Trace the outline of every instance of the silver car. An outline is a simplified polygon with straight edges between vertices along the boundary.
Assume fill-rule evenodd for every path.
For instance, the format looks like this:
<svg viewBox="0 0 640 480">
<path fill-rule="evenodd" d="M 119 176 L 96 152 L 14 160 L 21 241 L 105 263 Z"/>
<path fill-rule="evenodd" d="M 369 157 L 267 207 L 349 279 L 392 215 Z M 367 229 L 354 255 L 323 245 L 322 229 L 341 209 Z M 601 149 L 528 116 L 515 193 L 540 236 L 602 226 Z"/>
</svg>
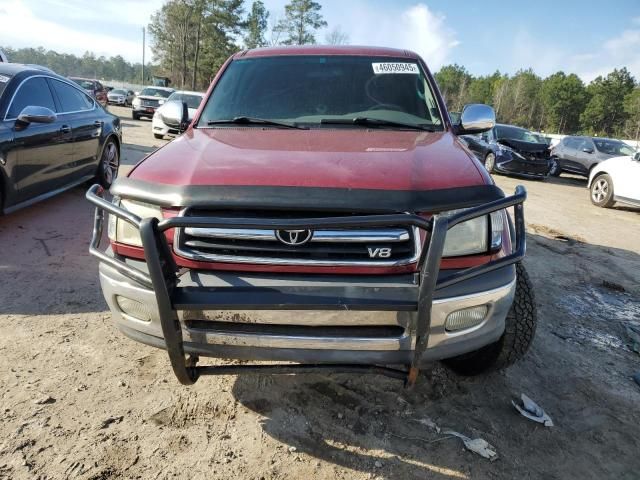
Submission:
<svg viewBox="0 0 640 480">
<path fill-rule="evenodd" d="M 130 106 L 135 96 L 134 92 L 132 90 L 122 89 L 116 89 L 109 91 L 107 96 L 109 104 L 121 105 L 126 106 Z"/>
<path fill-rule="evenodd" d="M 556 160 L 555 165 L 550 174 L 554 176 L 558 176 L 563 172 L 575 174 L 588 177 L 591 169 L 599 163 L 610 158 L 629 155 L 633 155 L 635 152 L 633 148 L 619 140 L 597 137 L 575 136 L 567 136 L 551 150 L 552 157 Z"/>
</svg>

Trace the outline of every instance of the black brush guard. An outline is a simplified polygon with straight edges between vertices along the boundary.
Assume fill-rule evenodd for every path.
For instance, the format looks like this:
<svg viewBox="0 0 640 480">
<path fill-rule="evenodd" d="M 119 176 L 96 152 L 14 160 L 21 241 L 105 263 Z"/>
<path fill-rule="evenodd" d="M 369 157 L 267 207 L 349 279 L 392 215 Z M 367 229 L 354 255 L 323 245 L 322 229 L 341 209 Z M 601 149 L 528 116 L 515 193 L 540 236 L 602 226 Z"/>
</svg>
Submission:
<svg viewBox="0 0 640 480">
<path fill-rule="evenodd" d="M 222 375 L 248 373 L 290 374 L 328 371 L 334 373 L 352 372 L 381 374 L 404 380 L 406 386 L 413 386 L 417 379 L 421 358 L 427 347 L 429 336 L 434 291 L 518 262 L 524 257 L 526 248 L 523 202 L 527 199 L 524 186 L 517 186 L 514 195 L 460 211 L 454 214 L 437 214 L 428 219 L 412 214 L 387 214 L 329 218 L 297 219 L 260 219 L 197 217 L 175 217 L 159 221 L 155 218 L 141 218 L 103 198 L 104 190 L 98 185 L 93 185 L 85 195 L 96 207 L 90 253 L 123 275 L 155 292 L 160 321 L 166 347 L 174 373 L 182 384 L 190 385 L 196 382 L 200 375 Z M 182 330 L 176 307 L 178 303 L 181 310 L 203 309 L 202 296 L 199 303 L 187 304 L 182 291 L 177 287 L 178 269 L 164 233 L 168 229 L 191 227 L 215 228 L 298 229 L 372 227 L 391 226 L 416 227 L 429 233 L 428 248 L 423 248 L 419 262 L 419 285 L 417 299 L 410 310 L 417 311 L 416 340 L 411 363 L 406 370 L 373 365 L 343 364 L 299 364 L 199 366 L 197 357 L 186 357 L 183 345 Z M 441 281 L 437 281 L 447 230 L 460 223 L 514 206 L 514 226 L 510 224 L 512 240 L 515 244 L 511 254 L 482 265 L 461 270 Z M 250 294 L 260 296 L 260 301 L 250 307 L 255 310 L 372 310 L 367 302 L 357 298 L 337 298 L 329 292 L 319 303 L 317 296 L 312 299 L 299 293 L 256 288 Z M 139 229 L 149 273 L 137 269 L 99 250 L 105 218 L 105 211 Z M 216 304 L 204 299 L 207 308 L 215 309 Z M 407 310 L 405 303 L 395 306 L 399 310 Z M 394 305 L 387 305 L 387 310 L 395 310 Z"/>
</svg>

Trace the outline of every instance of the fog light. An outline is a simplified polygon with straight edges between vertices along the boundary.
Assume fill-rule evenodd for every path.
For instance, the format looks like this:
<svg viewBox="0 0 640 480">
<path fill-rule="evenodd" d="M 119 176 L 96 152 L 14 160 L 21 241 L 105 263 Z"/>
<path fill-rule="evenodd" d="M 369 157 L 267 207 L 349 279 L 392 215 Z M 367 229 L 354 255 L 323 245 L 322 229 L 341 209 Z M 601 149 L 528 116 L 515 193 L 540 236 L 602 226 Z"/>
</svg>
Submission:
<svg viewBox="0 0 640 480">
<path fill-rule="evenodd" d="M 147 307 L 147 306 L 140 302 L 126 297 L 120 296 L 116 296 L 116 302 L 121 311 L 128 316 L 138 320 L 146 322 L 150 322 L 152 318 L 152 313 Z"/>
<path fill-rule="evenodd" d="M 488 311 L 488 305 L 482 305 L 455 311 L 448 315 L 445 324 L 445 330 L 449 332 L 453 332 L 471 328 L 481 324 L 484 320 Z"/>
</svg>

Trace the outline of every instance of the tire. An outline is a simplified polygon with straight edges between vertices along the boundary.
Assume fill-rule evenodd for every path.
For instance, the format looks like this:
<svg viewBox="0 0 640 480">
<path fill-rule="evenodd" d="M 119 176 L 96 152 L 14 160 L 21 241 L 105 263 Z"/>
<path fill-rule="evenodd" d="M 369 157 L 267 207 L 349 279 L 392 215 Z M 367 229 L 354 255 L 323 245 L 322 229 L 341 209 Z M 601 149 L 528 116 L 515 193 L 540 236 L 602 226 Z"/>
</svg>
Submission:
<svg viewBox="0 0 640 480">
<path fill-rule="evenodd" d="M 486 169 L 489 173 L 495 173 L 495 155 L 493 152 L 489 152 L 486 156 L 484 160 L 484 165 Z"/>
<path fill-rule="evenodd" d="M 156 139 L 163 139 L 164 137 L 164 135 L 155 133 L 153 134 Z"/>
<path fill-rule="evenodd" d="M 557 158 L 553 157 L 552 159 L 554 163 L 553 164 L 548 174 L 550 176 L 554 177 L 558 177 L 561 175 L 562 171 Z"/>
<path fill-rule="evenodd" d="M 141 119 L 140 118 L 136 113 L 132 111 L 132 119 L 137 120 Z"/>
<path fill-rule="evenodd" d="M 534 338 L 537 324 L 537 314 L 533 289 L 530 279 L 523 265 L 519 262 L 516 266 L 516 287 L 514 300 L 505 320 L 505 331 L 499 340 L 476 351 L 445 360 L 443 363 L 460 375 L 471 376 L 501 370 L 510 366 L 523 357 L 528 350 Z"/>
<path fill-rule="evenodd" d="M 111 185 L 117 176 L 120 163 L 120 150 L 116 141 L 112 138 L 108 138 L 104 145 L 101 153 L 96 176 L 96 180 L 104 189 L 109 189 Z"/>
<path fill-rule="evenodd" d="M 592 182 L 590 189 L 590 194 L 591 202 L 598 207 L 607 208 L 611 207 L 615 203 L 614 196 L 614 187 L 612 179 L 608 174 L 598 174 Z"/>
</svg>

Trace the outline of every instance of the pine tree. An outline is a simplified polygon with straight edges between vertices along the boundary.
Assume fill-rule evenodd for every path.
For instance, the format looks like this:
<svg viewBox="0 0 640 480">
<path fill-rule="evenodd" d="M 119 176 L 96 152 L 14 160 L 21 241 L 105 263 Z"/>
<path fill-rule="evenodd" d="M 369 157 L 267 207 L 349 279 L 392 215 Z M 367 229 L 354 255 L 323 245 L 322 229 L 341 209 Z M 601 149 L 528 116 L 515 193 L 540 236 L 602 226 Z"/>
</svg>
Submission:
<svg viewBox="0 0 640 480">
<path fill-rule="evenodd" d="M 285 6 L 285 18 L 281 20 L 277 26 L 278 30 L 288 35 L 283 43 L 287 45 L 295 45 L 316 44 L 315 33 L 316 30 L 326 27 L 327 23 L 323 18 L 320 12 L 322 8 L 320 4 L 312 0 L 291 0 L 291 2 Z"/>
</svg>

